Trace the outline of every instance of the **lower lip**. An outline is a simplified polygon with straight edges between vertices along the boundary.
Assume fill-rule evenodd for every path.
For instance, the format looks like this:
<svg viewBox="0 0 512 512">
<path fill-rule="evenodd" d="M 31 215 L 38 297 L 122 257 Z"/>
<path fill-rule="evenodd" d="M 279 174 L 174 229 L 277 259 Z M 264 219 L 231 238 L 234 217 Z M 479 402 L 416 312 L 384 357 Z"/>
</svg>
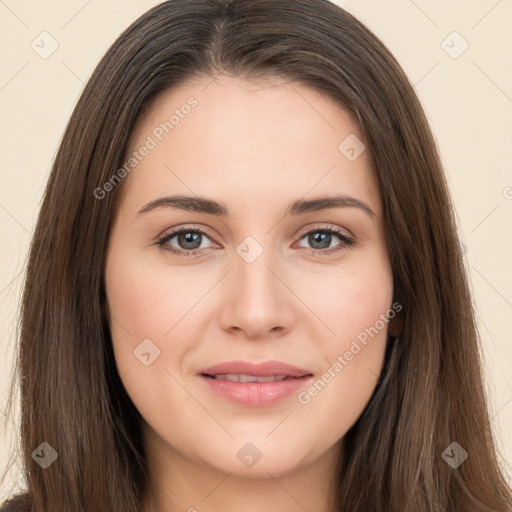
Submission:
<svg viewBox="0 0 512 512">
<path fill-rule="evenodd" d="M 231 402 L 247 407 L 262 407 L 271 405 L 277 403 L 282 400 L 297 392 L 308 384 L 313 376 L 307 376 L 299 378 L 291 378 L 280 381 L 266 382 L 259 383 L 255 382 L 249 383 L 245 383 L 216 379 L 200 375 L 212 391 Z"/>
</svg>

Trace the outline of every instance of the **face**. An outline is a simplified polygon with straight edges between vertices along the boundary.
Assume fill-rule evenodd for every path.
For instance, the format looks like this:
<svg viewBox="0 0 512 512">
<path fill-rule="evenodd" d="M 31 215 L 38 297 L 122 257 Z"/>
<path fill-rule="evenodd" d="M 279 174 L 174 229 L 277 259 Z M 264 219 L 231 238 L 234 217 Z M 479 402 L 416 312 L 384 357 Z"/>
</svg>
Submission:
<svg viewBox="0 0 512 512">
<path fill-rule="evenodd" d="M 344 109 L 315 90 L 302 85 L 273 82 L 258 85 L 222 75 L 217 78 L 198 79 L 162 94 L 138 122 L 131 136 L 119 203 L 113 221 L 106 260 L 105 280 L 115 358 L 125 389 L 144 419 L 145 438 L 164 457 L 224 472 L 248 476 L 284 475 L 318 461 L 338 458 L 340 440 L 361 414 L 373 392 L 382 368 L 390 318 L 394 317 L 392 272 L 388 255 L 380 192 L 358 126 Z"/>
</svg>

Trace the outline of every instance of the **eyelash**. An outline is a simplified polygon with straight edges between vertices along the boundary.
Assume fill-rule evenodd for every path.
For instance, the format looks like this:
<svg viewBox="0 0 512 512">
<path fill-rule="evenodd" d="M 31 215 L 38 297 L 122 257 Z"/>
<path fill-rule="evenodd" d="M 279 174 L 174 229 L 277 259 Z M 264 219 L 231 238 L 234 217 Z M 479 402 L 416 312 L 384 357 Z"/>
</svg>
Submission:
<svg viewBox="0 0 512 512">
<path fill-rule="evenodd" d="M 299 241 L 309 234 L 321 232 L 323 233 L 332 234 L 340 238 L 343 243 L 338 248 L 324 249 L 314 249 L 302 248 L 308 250 L 310 255 L 325 254 L 332 254 L 344 249 L 349 249 L 355 245 L 356 240 L 337 229 L 332 227 L 328 228 L 321 227 L 316 227 L 313 229 L 308 231 L 301 236 Z M 163 247 L 173 238 L 182 233 L 199 233 L 211 239 L 211 238 L 206 231 L 198 227 L 191 228 L 189 227 L 185 227 L 171 232 L 164 235 L 155 243 L 165 250 L 178 255 L 187 257 L 191 257 L 205 249 L 195 249 L 190 251 L 180 250 L 170 247 Z"/>
</svg>

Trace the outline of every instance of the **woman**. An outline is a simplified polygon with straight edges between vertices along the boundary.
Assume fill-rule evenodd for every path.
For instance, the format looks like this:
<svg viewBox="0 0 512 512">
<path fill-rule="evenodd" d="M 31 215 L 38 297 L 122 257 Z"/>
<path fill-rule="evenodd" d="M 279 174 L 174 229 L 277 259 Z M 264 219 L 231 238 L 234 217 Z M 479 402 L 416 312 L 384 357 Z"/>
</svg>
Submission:
<svg viewBox="0 0 512 512">
<path fill-rule="evenodd" d="M 511 511 L 511 493 L 498 466 L 483 389 L 474 316 L 446 182 L 434 142 L 419 101 L 405 75 L 383 44 L 347 12 L 324 0 L 226 1 L 170 0 L 149 11 L 123 33 L 101 61 L 82 94 L 66 130 L 48 183 L 30 253 L 22 306 L 19 366 L 22 404 L 21 433 L 27 492 L 8 501 L 1 510 L 148 511 L 182 510 Z"/>
</svg>

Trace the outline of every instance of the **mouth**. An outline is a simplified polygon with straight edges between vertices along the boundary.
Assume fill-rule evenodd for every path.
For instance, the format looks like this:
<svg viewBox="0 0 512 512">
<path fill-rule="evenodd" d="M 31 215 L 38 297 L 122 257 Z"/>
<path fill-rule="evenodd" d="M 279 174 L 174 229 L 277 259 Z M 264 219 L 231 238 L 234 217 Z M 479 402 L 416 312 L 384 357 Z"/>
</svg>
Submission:
<svg viewBox="0 0 512 512">
<path fill-rule="evenodd" d="M 244 374 L 217 374 L 213 375 L 205 374 L 201 374 L 202 376 L 213 379 L 218 380 L 224 380 L 233 382 L 250 383 L 263 383 L 280 381 L 294 379 L 300 379 L 311 375 L 312 374 L 307 374 L 303 376 L 297 377 L 286 375 L 278 375 L 260 376 Z"/>
<path fill-rule="evenodd" d="M 256 379 L 263 377 L 270 377 L 274 380 L 283 380 L 287 378 L 295 378 L 313 374 L 310 371 L 284 362 L 274 360 L 258 363 L 241 360 L 236 361 L 228 361 L 206 368 L 200 370 L 198 374 L 209 377 L 240 382 L 259 382 Z M 251 379 L 249 380 L 239 380 L 241 379 Z M 259 381 L 263 383 L 268 381 Z"/>
<path fill-rule="evenodd" d="M 272 405 L 284 400 L 308 385 L 313 377 L 313 373 L 304 369 L 278 361 L 270 361 L 263 363 L 252 363 L 245 361 L 233 361 L 223 363 L 204 369 L 197 373 L 207 388 L 213 395 L 236 405 L 246 407 L 263 407 Z"/>
</svg>

